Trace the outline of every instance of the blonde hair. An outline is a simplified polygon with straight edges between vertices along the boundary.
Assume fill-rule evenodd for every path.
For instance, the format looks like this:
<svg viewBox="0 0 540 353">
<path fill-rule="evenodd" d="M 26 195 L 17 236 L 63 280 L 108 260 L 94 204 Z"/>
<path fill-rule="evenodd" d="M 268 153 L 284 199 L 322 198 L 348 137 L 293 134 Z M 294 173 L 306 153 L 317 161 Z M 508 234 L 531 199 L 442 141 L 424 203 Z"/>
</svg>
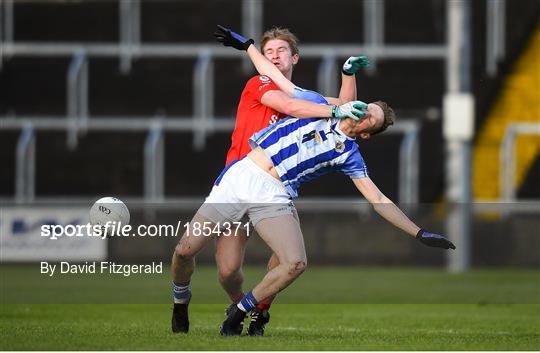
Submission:
<svg viewBox="0 0 540 353">
<path fill-rule="evenodd" d="M 277 27 L 273 27 L 265 32 L 262 37 L 260 42 L 261 52 L 264 52 L 264 48 L 267 42 L 271 40 L 277 39 L 286 41 L 289 45 L 291 50 L 291 54 L 294 55 L 299 53 L 298 49 L 298 45 L 299 39 L 289 29 L 285 28 Z"/>
</svg>

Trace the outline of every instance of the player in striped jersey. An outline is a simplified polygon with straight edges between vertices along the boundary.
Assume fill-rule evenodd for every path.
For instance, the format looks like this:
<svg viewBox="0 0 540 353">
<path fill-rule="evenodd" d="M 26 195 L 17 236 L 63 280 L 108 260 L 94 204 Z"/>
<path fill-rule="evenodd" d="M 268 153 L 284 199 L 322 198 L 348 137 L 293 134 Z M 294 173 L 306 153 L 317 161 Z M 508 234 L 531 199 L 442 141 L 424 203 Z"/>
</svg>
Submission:
<svg viewBox="0 0 540 353">
<path fill-rule="evenodd" d="M 303 273 L 308 263 L 299 222 L 294 216 L 294 209 L 290 201 L 297 196 L 300 184 L 328 172 L 339 171 L 349 175 L 357 188 L 381 216 L 416 239 L 429 246 L 451 249 L 456 247 L 443 236 L 425 231 L 412 222 L 397 206 L 380 191 L 369 177 L 365 163 L 354 140 L 358 138 L 367 138 L 382 131 L 393 122 L 393 111 L 383 102 L 370 103 L 363 121 L 350 119 L 338 120 L 286 118 L 254 135 L 250 140 L 254 150 L 241 160 L 223 171 L 205 202 L 193 218 L 192 222 L 201 223 L 208 222 L 212 226 L 239 220 L 244 214 L 248 215 L 259 235 L 279 258 L 280 264 L 270 271 L 236 306 L 229 309 L 227 318 L 221 326 L 221 335 L 241 335 L 244 318 L 261 300 L 274 295 L 288 286 Z M 186 232 L 180 241 L 177 250 L 180 255 L 188 257 L 196 253 L 206 244 L 205 240 Z M 325 98 L 310 91 L 305 97 L 315 102 L 324 102 Z M 180 271 L 187 280 L 191 276 L 190 269 L 179 266 Z"/>
<path fill-rule="evenodd" d="M 268 116 L 277 117 L 274 122 L 286 115 L 294 116 L 299 118 L 326 117 L 337 116 L 326 104 L 312 103 L 300 96 L 294 96 L 288 92 L 280 89 L 269 76 L 263 75 L 251 78 L 242 93 L 238 109 L 235 129 L 233 133 L 231 147 L 227 156 L 227 165 L 233 160 L 242 159 L 251 149 L 247 140 L 256 132 L 267 126 Z M 246 294 L 242 291 L 243 275 L 241 267 L 247 243 L 247 236 L 221 237 L 216 240 L 216 263 L 218 267 L 218 278 L 223 287 L 229 295 L 233 303 L 237 303 Z M 291 82 L 293 69 L 298 61 L 298 38 L 287 29 L 275 27 L 263 33 L 260 45 L 262 51 L 269 64 L 281 76 L 273 75 L 279 79 L 284 78 L 286 82 Z M 339 111 L 348 112 L 340 104 L 356 99 L 356 81 L 355 74 L 363 67 L 367 67 L 370 61 L 365 57 L 352 57 L 344 64 L 348 66 L 348 72 L 343 72 L 341 87 L 338 98 L 326 97 Z M 275 297 L 269 297 L 260 302 L 250 314 L 250 321 L 247 333 L 252 336 L 264 335 L 265 327 L 270 318 L 269 308 Z M 227 32 L 226 28 L 218 26 L 218 30 L 214 34 L 219 41 L 225 43 Z M 277 257 L 273 254 L 267 266 L 269 270 L 279 264 Z M 355 114 L 362 115 L 362 112 L 352 111 L 353 115 L 348 115 L 354 118 Z M 245 48 L 245 44 L 236 42 L 238 48 Z M 368 107 L 362 103 L 361 107 Z"/>
<path fill-rule="evenodd" d="M 298 189 L 300 185 L 324 174 L 335 171 L 341 171 L 353 178 L 363 178 L 368 176 L 367 168 L 359 151 L 358 146 L 355 141 L 355 136 L 350 136 L 341 131 L 339 120 L 313 119 L 300 120 L 291 118 L 281 121 L 255 134 L 250 140 L 251 149 L 258 151 L 252 157 L 258 155 L 257 159 L 263 159 L 261 152 L 272 162 L 273 175 L 281 180 L 291 198 L 296 198 L 298 194 Z"/>
<path fill-rule="evenodd" d="M 368 105 L 367 113 L 361 122 L 311 119 L 307 120 L 287 119 L 256 134 L 249 141 L 254 150 L 247 156 L 260 168 L 281 181 L 287 195 L 281 190 L 276 191 L 284 203 L 285 195 L 294 198 L 301 183 L 306 182 L 331 171 L 340 171 L 350 176 L 357 188 L 383 217 L 427 245 L 449 249 L 455 249 L 454 245 L 443 237 L 420 229 L 412 222 L 387 198 L 382 194 L 369 177 L 366 166 L 355 142 L 355 138 L 366 138 L 383 131 L 393 123 L 394 112 L 383 102 L 378 101 Z M 259 222 L 258 228 L 269 245 L 275 251 L 274 247 L 281 249 L 280 258 L 281 278 L 277 278 L 278 269 L 269 274 L 250 292 L 242 299 L 237 308 L 228 309 L 228 319 L 222 324 L 221 333 L 227 335 L 239 333 L 244 316 L 257 302 L 259 298 L 263 298 L 276 289 L 280 290 L 303 272 L 306 262 L 295 260 L 306 257 L 301 236 L 292 239 L 288 237 L 292 234 L 298 234 L 299 229 L 287 215 L 283 215 L 276 220 L 270 217 Z M 308 99 L 321 104 L 328 102 L 316 92 L 302 90 L 295 86 L 261 55 L 253 45 L 246 45 L 250 41 L 223 27 L 223 44 L 246 50 L 260 73 L 269 75 L 283 91 L 296 98 Z M 343 67 L 343 72 L 346 76 L 355 70 L 354 66 L 359 64 L 358 58 L 351 57 Z M 267 235 L 285 233 L 286 247 L 280 247 L 280 240 Z M 287 252 L 293 260 L 287 262 Z"/>
<path fill-rule="evenodd" d="M 235 128 L 233 132 L 231 146 L 227 155 L 227 165 L 234 161 L 242 158 L 251 151 L 248 140 L 254 133 L 288 115 L 303 118 L 342 116 L 356 117 L 354 114 L 362 115 L 362 111 L 348 108 L 355 105 L 360 108 L 365 107 L 363 102 L 345 103 L 345 101 L 356 99 L 356 87 L 354 75 L 348 76 L 343 76 L 339 98 L 331 100 L 337 105 L 338 113 L 334 113 L 328 106 L 310 102 L 299 97 L 292 97 L 281 90 L 268 76 L 260 75 L 250 79 L 241 95 L 236 118 Z M 246 294 L 242 290 L 243 277 L 242 264 L 248 237 L 241 235 L 242 230 L 237 237 L 220 237 L 216 239 L 215 246 L 216 250 L 215 257 L 218 270 L 218 278 L 234 305 Z M 285 77 L 291 80 L 293 70 L 299 59 L 298 49 L 296 36 L 287 29 L 275 27 L 262 34 L 261 47 L 272 66 Z M 270 318 L 269 308 L 274 298 L 265 298 L 251 314 L 248 334 L 254 336 L 264 334 L 265 326 Z M 279 262 L 276 256 L 272 256 L 268 263 L 268 269 L 275 267 Z M 362 63 L 367 66 L 367 59 Z M 218 37 L 224 32 L 218 32 Z"/>
<path fill-rule="evenodd" d="M 362 116 L 361 108 L 367 106 L 362 102 L 347 102 L 356 99 L 355 75 L 343 76 L 342 87 L 338 98 L 331 99 L 335 107 L 331 107 L 295 98 L 281 91 L 268 76 L 256 75 L 248 81 L 241 95 L 236 116 L 236 122 L 226 160 L 226 166 L 246 156 L 251 150 L 248 140 L 256 132 L 288 115 L 293 115 L 299 118 L 322 117 L 336 117 L 340 118 Z M 235 232 L 236 237 L 216 237 L 215 254 L 219 281 L 235 306 L 246 294 L 242 291 L 243 276 L 242 263 L 248 238 L 243 228 Z M 271 65 L 286 77 L 291 78 L 293 69 L 298 60 L 297 38 L 289 30 L 276 27 L 266 31 L 261 40 L 261 45 L 267 58 L 272 61 Z M 188 305 L 191 298 L 190 283 L 176 276 L 173 266 L 173 290 L 174 302 L 172 324 L 172 332 L 185 332 L 189 331 Z M 248 335 L 262 335 L 270 316 L 268 311 L 273 298 L 265 298 L 252 313 L 248 331 Z M 272 268 L 279 263 L 277 256 L 272 256 L 267 267 Z M 367 66 L 367 59 L 362 63 Z M 174 266 L 177 261 L 173 259 Z"/>
<path fill-rule="evenodd" d="M 301 229 L 290 199 L 297 196 L 299 185 L 327 172 L 340 171 L 349 175 L 357 188 L 384 218 L 428 246 L 440 247 L 447 249 L 456 247 L 444 237 L 421 229 L 404 215 L 375 185 L 368 176 L 366 166 L 354 140 L 359 137 L 366 138 L 380 132 L 393 123 L 393 112 L 383 101 L 369 104 L 363 120 L 358 122 L 352 119 L 336 120 L 307 119 L 303 120 L 288 118 L 254 135 L 250 142 L 255 149 L 240 161 L 227 167 L 218 178 L 212 191 L 192 220 L 196 224 L 210 223 L 211 227 L 228 222 L 237 221 L 247 214 L 261 237 L 279 258 L 279 265 L 267 273 L 261 282 L 245 295 L 237 306 L 229 307 L 227 318 L 221 328 L 222 335 L 239 335 L 247 312 L 251 310 L 263 299 L 272 296 L 292 283 L 305 269 L 307 262 Z M 184 259 L 191 259 L 207 242 L 205 237 L 198 237 L 188 229 L 175 249 L 177 263 L 173 265 L 181 278 L 189 281 L 193 270 L 189 261 L 183 263 Z M 294 88 L 293 94 L 317 103 L 327 103 L 325 99 L 317 93 Z"/>
<path fill-rule="evenodd" d="M 260 300 L 273 295 L 287 287 L 305 270 L 307 262 L 302 235 L 298 221 L 293 215 L 291 207 L 285 206 L 287 201 L 298 196 L 298 187 L 303 183 L 329 172 L 336 171 L 348 174 L 357 188 L 372 205 L 377 213 L 400 229 L 427 245 L 447 249 L 455 249 L 454 245 L 443 236 L 425 231 L 412 222 L 397 206 L 380 191 L 369 177 L 366 165 L 354 140 L 358 138 L 366 138 L 385 129 L 391 120 L 391 111 L 382 101 L 369 105 L 365 119 L 360 122 L 349 119 L 343 121 L 314 119 L 301 120 L 288 118 L 254 135 L 250 141 L 254 150 L 234 168 L 229 169 L 222 178 L 223 188 L 215 187 L 206 202 L 216 202 L 213 207 L 218 207 L 226 202 L 248 202 L 252 205 L 246 209 L 258 233 L 280 259 L 280 264 L 266 275 L 240 302 L 237 306 L 228 312 L 228 316 L 222 325 L 221 331 L 223 335 L 240 335 L 243 320 L 247 313 L 255 307 Z M 237 190 L 245 185 L 253 185 L 253 194 L 250 198 L 245 192 Z M 277 202 L 281 207 L 277 209 L 271 204 L 261 206 L 261 202 Z M 270 196 L 259 190 L 270 190 Z M 213 222 L 220 222 L 220 218 L 212 218 Z M 237 186 L 236 181 L 241 181 L 243 186 Z M 229 219 L 233 213 L 229 213 L 224 219 Z M 219 209 L 222 215 L 226 215 L 223 209 Z M 259 208 L 266 208 L 263 212 Z"/>
<path fill-rule="evenodd" d="M 392 110 L 381 101 L 368 105 L 365 119 L 360 122 L 350 119 L 306 119 L 286 118 L 254 135 L 250 140 L 254 150 L 241 160 L 225 169 L 218 179 L 209 196 L 191 221 L 200 224 L 207 222 L 211 227 L 240 219 L 247 213 L 259 235 L 279 258 L 279 265 L 267 273 L 263 280 L 247 293 L 237 305 L 228 309 L 228 316 L 221 328 L 222 335 L 239 335 L 242 330 L 242 324 L 247 312 L 253 309 L 261 299 L 274 295 L 288 286 L 306 269 L 307 261 L 300 225 L 290 201 L 297 196 L 300 184 L 328 172 L 339 171 L 349 175 L 357 188 L 382 217 L 428 246 L 455 249 L 454 245 L 444 237 L 421 229 L 404 214 L 375 185 L 368 176 L 366 165 L 354 140 L 358 138 L 365 138 L 382 131 L 390 124 L 393 118 Z M 198 252 L 208 242 L 202 237 L 198 237 L 188 231 L 180 240 L 177 250 L 181 256 L 189 257 Z M 187 280 L 191 275 L 189 268 L 178 267 Z M 317 101 L 324 101 L 323 96 L 317 96 Z M 315 99 L 316 94 L 311 92 L 311 99 Z"/>
</svg>

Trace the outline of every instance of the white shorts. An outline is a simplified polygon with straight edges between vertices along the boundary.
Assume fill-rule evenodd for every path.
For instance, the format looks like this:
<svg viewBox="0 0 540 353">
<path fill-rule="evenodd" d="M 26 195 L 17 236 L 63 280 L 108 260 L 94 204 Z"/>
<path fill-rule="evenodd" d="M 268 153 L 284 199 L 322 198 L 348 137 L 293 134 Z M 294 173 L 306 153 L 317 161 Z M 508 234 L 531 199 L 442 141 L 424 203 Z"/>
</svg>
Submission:
<svg viewBox="0 0 540 353">
<path fill-rule="evenodd" d="M 217 180 L 211 192 L 199 210 L 204 215 L 212 221 L 218 223 L 226 221 L 233 222 L 239 221 L 247 214 L 252 224 L 256 225 L 260 220 L 287 214 L 293 214 L 294 206 L 283 184 L 259 167 L 250 159 L 246 157 L 225 169 Z"/>
</svg>

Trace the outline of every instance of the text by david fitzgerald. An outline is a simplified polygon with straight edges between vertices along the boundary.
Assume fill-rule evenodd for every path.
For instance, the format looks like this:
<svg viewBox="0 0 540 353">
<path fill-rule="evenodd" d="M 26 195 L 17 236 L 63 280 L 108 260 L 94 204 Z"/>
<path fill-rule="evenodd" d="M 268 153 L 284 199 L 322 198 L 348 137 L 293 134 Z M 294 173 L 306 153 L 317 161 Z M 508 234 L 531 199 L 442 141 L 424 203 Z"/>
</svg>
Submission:
<svg viewBox="0 0 540 353">
<path fill-rule="evenodd" d="M 62 274 L 119 274 L 127 277 L 133 274 L 162 274 L 163 268 L 162 262 L 153 262 L 150 264 L 139 265 L 141 264 L 117 264 L 114 262 L 95 262 L 89 262 L 72 264 L 68 262 L 62 262 L 54 264 L 46 262 L 41 262 L 40 267 L 41 274 L 45 274 L 51 277 L 57 273 Z"/>
</svg>

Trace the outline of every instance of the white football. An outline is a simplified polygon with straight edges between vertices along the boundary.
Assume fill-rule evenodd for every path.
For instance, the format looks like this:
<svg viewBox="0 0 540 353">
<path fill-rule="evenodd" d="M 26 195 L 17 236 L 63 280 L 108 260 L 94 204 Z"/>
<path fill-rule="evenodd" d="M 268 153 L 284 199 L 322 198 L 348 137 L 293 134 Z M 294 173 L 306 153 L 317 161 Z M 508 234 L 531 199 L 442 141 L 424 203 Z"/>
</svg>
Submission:
<svg viewBox="0 0 540 353">
<path fill-rule="evenodd" d="M 89 216 L 91 225 L 105 225 L 109 222 L 113 222 L 117 225 L 121 223 L 122 227 L 130 223 L 130 214 L 126 205 L 120 200 L 114 197 L 103 197 L 96 201 L 91 208 Z"/>
</svg>

